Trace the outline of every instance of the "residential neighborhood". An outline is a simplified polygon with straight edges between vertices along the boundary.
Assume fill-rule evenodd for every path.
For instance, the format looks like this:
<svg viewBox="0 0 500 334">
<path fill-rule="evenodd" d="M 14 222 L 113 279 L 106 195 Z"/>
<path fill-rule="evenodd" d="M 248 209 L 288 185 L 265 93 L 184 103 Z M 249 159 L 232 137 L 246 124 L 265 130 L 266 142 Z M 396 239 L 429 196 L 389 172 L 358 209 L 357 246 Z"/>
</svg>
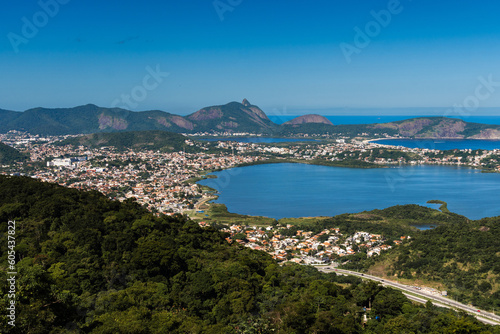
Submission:
<svg viewBox="0 0 500 334">
<path fill-rule="evenodd" d="M 236 242 L 249 248 L 266 252 L 279 262 L 292 262 L 313 265 L 336 263 L 341 258 L 348 255 L 353 255 L 359 252 L 365 252 L 369 258 L 392 248 L 384 236 L 361 231 L 348 235 L 342 234 L 339 228 L 325 229 L 318 233 L 299 230 L 293 234 L 292 225 L 288 224 L 286 226 L 280 225 L 262 227 L 256 226 L 245 226 L 235 224 L 219 229 L 229 234 L 226 240 L 230 243 Z M 395 246 L 400 245 L 404 240 L 408 240 L 410 236 L 403 236 L 398 240 L 391 241 Z M 204 220 L 198 223 L 202 227 L 208 227 L 211 225 Z"/>
<path fill-rule="evenodd" d="M 112 146 L 91 149 L 83 146 L 55 145 L 59 141 L 77 136 L 72 135 L 60 136 L 40 136 L 18 131 L 11 131 L 0 136 L 0 141 L 29 154 L 29 161 L 1 167 L 0 173 L 27 175 L 41 180 L 79 189 L 90 189 L 99 191 L 111 198 L 122 201 L 132 198 L 156 213 L 182 213 L 195 207 L 197 203 L 206 201 L 211 195 L 194 181 L 206 177 L 209 172 L 231 168 L 243 165 L 264 163 L 268 160 L 288 162 L 291 158 L 294 162 L 332 163 L 346 161 L 367 163 L 383 167 L 393 165 L 416 165 L 421 164 L 466 166 L 500 172 L 500 150 L 464 150 L 442 151 L 429 148 L 412 148 L 388 146 L 379 141 L 337 139 L 332 141 L 292 142 L 285 143 L 241 142 L 229 138 L 224 140 L 216 140 L 214 144 L 219 153 L 207 153 L 209 144 L 205 141 L 195 140 L 196 136 L 187 137 L 184 145 L 199 147 L 201 152 L 195 153 L 127 149 L 119 150 Z"/>
</svg>

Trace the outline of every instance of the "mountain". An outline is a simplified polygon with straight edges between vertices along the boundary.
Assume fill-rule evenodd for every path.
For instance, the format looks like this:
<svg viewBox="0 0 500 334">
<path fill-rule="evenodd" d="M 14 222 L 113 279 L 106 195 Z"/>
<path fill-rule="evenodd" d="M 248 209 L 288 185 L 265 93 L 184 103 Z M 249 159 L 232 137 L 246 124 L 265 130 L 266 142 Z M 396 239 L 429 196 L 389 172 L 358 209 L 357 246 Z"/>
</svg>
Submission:
<svg viewBox="0 0 500 334">
<path fill-rule="evenodd" d="M 0 164 L 5 165 L 9 165 L 19 161 L 25 161 L 28 157 L 24 154 L 13 148 L 5 144 L 0 142 Z"/>
<path fill-rule="evenodd" d="M 302 115 L 284 123 L 282 124 L 285 125 L 296 125 L 312 123 L 318 123 L 322 124 L 333 125 L 333 123 L 325 117 L 320 115 L 314 114 L 310 114 L 306 115 Z"/>
<path fill-rule="evenodd" d="M 140 112 L 134 112 L 118 108 L 103 108 L 90 104 L 72 108 L 61 108 L 55 109 L 39 108 L 31 109 L 21 113 L 0 113 L 0 118 L 1 122 L 0 129 L 3 133 L 13 129 L 18 130 L 27 131 L 33 134 L 51 135 L 80 134 L 103 132 L 130 131 L 153 130 L 167 130 L 175 132 L 191 131 L 194 125 L 183 117 L 156 110 Z"/>
<path fill-rule="evenodd" d="M 312 114 L 308 114 L 297 117 L 280 125 L 277 133 L 281 136 L 291 136 L 307 134 L 331 134 L 335 132 L 335 126 L 325 117 L 320 115 Z"/>
<path fill-rule="evenodd" d="M 208 132 L 215 131 L 232 133 L 237 132 L 266 133 L 271 133 L 276 126 L 259 107 L 252 105 L 245 99 L 242 103 L 232 102 L 224 105 L 207 107 L 185 117 L 195 124 L 194 131 L 199 132 Z"/>
<path fill-rule="evenodd" d="M 437 307 L 412 303 L 399 291 L 384 287 L 374 282 L 362 282 L 360 278 L 320 273 L 315 268 L 294 264 L 279 265 L 265 252 L 255 251 L 235 243 L 230 245 L 225 239 L 227 235 L 211 227 L 203 229 L 184 215 L 156 216 L 131 199 L 121 202 L 110 200 L 96 191 L 81 191 L 26 178 L 0 176 L 0 220 L 5 231 L 10 226 L 15 226 L 15 248 L 7 238 L 0 238 L 0 248 L 8 250 L 0 253 L 0 261 L 7 264 L 14 255 L 15 281 L 15 303 L 7 284 L 0 284 L 0 307 L 4 312 L 0 326 L 0 333 L 303 333 L 490 333 L 494 327 L 482 324 L 472 316 Z M 4 264 L 0 277 L 5 282 L 12 277 Z M 14 304 L 15 314 L 4 311 Z M 15 327 L 9 324 L 14 316 Z"/>
<path fill-rule="evenodd" d="M 232 133 L 243 132 L 267 135 L 290 136 L 299 135 L 321 135 L 328 134 L 348 137 L 367 136 L 371 137 L 398 136 L 411 138 L 495 139 L 500 139 L 500 125 L 468 123 L 459 119 L 440 117 L 420 117 L 391 123 L 334 125 L 324 116 L 312 114 L 300 116 L 281 125 L 273 123 L 261 109 L 245 99 L 241 102 L 232 102 L 222 105 L 206 107 L 185 117 L 157 110 L 135 112 L 118 108 L 103 108 L 91 104 L 72 108 L 61 108 L 57 109 L 37 108 L 21 112 L 0 110 L 0 133 L 16 130 L 27 131 L 32 134 L 51 135 L 82 134 L 133 131 L 160 130 L 178 133 L 213 132 L 225 132 Z"/>
<path fill-rule="evenodd" d="M 141 150 L 158 150 L 163 152 L 180 151 L 182 150 L 192 152 L 194 148 L 184 143 L 188 138 L 180 134 L 157 130 L 150 131 L 133 131 L 127 132 L 99 133 L 87 135 L 79 137 L 71 138 L 60 141 L 54 144 L 61 146 L 67 145 L 78 146 L 84 146 L 90 148 L 95 148 L 108 146 L 112 146 L 120 150 L 130 149 Z"/>
<path fill-rule="evenodd" d="M 11 122 L 18 117 L 21 113 L 13 111 L 8 110 L 0 109 L 0 130 L 2 130 L 4 129 L 4 125 L 9 123 Z M 4 133 L 10 131 L 8 130 L 4 131 L 1 131 Z"/>
<path fill-rule="evenodd" d="M 500 139 L 500 126 L 474 123 L 468 123 L 460 119 L 440 117 L 423 117 L 394 122 L 370 125 L 367 127 L 376 130 L 389 130 L 394 131 L 401 136 L 413 138 L 458 139 Z"/>
</svg>

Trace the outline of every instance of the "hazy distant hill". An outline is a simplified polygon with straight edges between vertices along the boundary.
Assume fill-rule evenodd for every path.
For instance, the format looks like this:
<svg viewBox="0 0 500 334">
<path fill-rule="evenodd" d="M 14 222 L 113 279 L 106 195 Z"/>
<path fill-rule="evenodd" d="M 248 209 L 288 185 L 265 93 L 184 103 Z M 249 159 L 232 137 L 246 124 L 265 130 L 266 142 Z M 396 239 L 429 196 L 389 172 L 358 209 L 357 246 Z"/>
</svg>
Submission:
<svg viewBox="0 0 500 334">
<path fill-rule="evenodd" d="M 185 150 L 190 151 L 195 149 L 185 144 L 186 137 L 180 134 L 157 130 L 155 131 L 136 131 L 128 132 L 106 133 L 101 133 L 86 135 L 79 137 L 67 139 L 57 143 L 57 145 L 63 145 L 84 146 L 90 148 L 95 148 L 108 146 L 112 146 L 120 150 L 131 148 L 137 150 L 159 150 L 165 152 Z"/>
<path fill-rule="evenodd" d="M 325 117 L 320 115 L 314 114 L 310 114 L 306 115 L 302 115 L 284 123 L 282 124 L 292 126 L 311 123 L 333 125 L 333 123 Z"/>
<path fill-rule="evenodd" d="M 245 99 L 242 103 L 232 102 L 224 105 L 205 107 L 185 117 L 157 110 L 138 112 L 117 108 L 102 108 L 91 104 L 77 107 L 56 109 L 38 108 L 28 110 L 24 112 L 17 112 L 0 109 L 0 134 L 12 130 L 23 130 L 34 134 L 49 135 L 82 134 L 129 131 L 160 130 L 179 133 L 212 132 L 244 132 L 268 135 L 291 136 L 299 134 L 320 135 L 328 133 L 350 137 L 361 135 L 374 137 L 386 135 L 413 138 L 500 139 L 500 125 L 468 123 L 458 119 L 441 117 L 422 117 L 390 123 L 334 125 L 322 115 L 303 115 L 281 125 L 272 122 L 262 110 Z"/>
<path fill-rule="evenodd" d="M 27 159 L 26 155 L 11 147 L 5 144 L 0 142 L 0 164 L 6 165 L 7 164 L 11 164 L 18 161 L 23 161 Z"/>
<path fill-rule="evenodd" d="M 500 126 L 465 122 L 459 119 L 440 117 L 422 117 L 408 120 L 373 125 L 369 126 L 372 129 L 394 130 L 400 135 L 405 137 L 420 138 L 440 138 L 467 139 L 465 138 L 476 139 L 500 139 Z"/>
</svg>

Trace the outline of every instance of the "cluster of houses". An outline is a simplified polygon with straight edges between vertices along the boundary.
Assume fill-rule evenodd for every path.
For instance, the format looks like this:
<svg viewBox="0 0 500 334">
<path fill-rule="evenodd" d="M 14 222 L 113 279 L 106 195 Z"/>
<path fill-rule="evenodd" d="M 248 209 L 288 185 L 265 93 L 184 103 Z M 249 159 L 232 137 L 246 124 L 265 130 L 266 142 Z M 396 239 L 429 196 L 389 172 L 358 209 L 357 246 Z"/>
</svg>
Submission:
<svg viewBox="0 0 500 334">
<path fill-rule="evenodd" d="M 285 226 L 280 225 L 263 227 L 253 226 L 245 226 L 235 224 L 221 228 L 220 230 L 229 234 L 226 240 L 230 243 L 235 242 L 255 250 L 264 251 L 268 253 L 279 262 L 293 262 L 312 265 L 321 264 L 329 264 L 344 256 L 353 255 L 359 252 L 365 252 L 369 258 L 393 247 L 387 244 L 387 240 L 381 235 L 364 232 L 356 232 L 352 235 L 345 235 L 341 233 L 339 228 L 333 228 L 325 229 L 318 233 L 293 229 L 293 226 L 289 224 Z M 409 237 L 403 236 L 398 240 L 392 242 L 397 245 Z M 211 225 L 205 221 L 200 221 L 199 226 L 204 227 Z M 289 231 L 294 231 L 293 236 Z"/>
</svg>

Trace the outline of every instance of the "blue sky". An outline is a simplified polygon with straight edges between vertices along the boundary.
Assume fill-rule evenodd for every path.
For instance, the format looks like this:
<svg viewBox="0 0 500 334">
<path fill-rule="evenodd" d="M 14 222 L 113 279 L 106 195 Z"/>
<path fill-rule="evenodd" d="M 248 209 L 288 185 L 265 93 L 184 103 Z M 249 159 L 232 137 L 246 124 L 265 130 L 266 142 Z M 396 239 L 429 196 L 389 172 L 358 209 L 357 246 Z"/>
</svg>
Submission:
<svg viewBox="0 0 500 334">
<path fill-rule="evenodd" d="M 322 0 L 311 2 L 295 0 L 235 0 L 147 1 L 43 0 L 5 3 L 0 16 L 0 109 L 23 110 L 34 107 L 68 107 L 90 103 L 108 107 L 113 105 L 123 106 L 123 95 L 135 94 L 129 109 L 138 110 L 158 109 L 181 114 L 191 113 L 203 107 L 247 98 L 270 114 L 312 112 L 333 113 L 337 111 L 376 108 L 373 112 L 384 114 L 408 112 L 408 108 L 438 107 L 445 108 L 468 103 L 470 113 L 497 112 L 481 108 L 500 107 L 500 2 L 492 0 L 483 0 L 480 4 L 469 1 L 394 0 L 388 1 Z M 147 75 L 155 69 L 170 73 L 156 82 Z M 346 57 L 341 45 L 357 48 L 355 52 Z M 356 30 L 366 35 L 362 43 L 356 44 Z M 385 20 L 382 25 L 375 20 L 373 13 L 379 13 Z M 42 3 L 51 4 L 46 15 Z M 26 29 L 27 21 L 36 31 Z"/>
</svg>

